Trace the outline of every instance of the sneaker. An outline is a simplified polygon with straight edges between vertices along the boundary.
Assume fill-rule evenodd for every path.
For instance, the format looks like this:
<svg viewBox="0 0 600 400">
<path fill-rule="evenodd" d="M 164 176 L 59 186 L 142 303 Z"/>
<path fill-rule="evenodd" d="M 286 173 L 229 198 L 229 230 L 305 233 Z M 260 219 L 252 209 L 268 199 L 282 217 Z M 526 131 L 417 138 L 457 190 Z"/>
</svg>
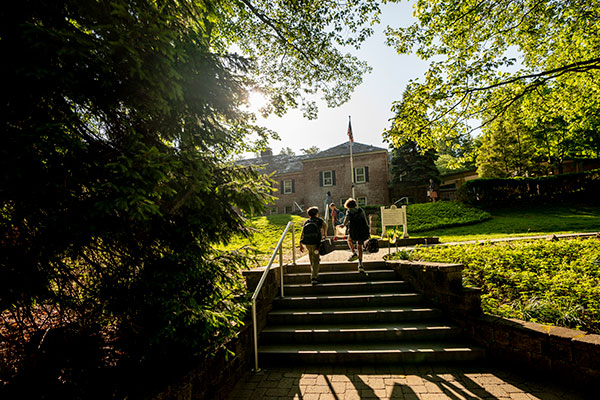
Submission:
<svg viewBox="0 0 600 400">
<path fill-rule="evenodd" d="M 363 265 L 362 262 L 359 262 L 358 267 L 358 272 L 361 273 L 365 273 L 365 270 Z"/>
<path fill-rule="evenodd" d="M 320 281 L 316 279 L 312 279 L 311 282 L 311 283 L 313 286 L 317 285 L 321 283 Z"/>
<path fill-rule="evenodd" d="M 355 251 L 348 260 L 349 261 L 354 261 L 358 259 L 358 255 Z"/>
</svg>

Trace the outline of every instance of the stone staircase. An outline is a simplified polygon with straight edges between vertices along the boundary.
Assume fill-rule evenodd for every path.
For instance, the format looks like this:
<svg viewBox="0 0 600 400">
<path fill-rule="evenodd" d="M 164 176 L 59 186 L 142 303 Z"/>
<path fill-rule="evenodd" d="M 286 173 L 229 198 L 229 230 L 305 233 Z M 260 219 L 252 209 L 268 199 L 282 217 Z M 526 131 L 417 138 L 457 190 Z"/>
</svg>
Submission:
<svg viewBox="0 0 600 400">
<path fill-rule="evenodd" d="M 264 364 L 311 363 L 400 363 L 473 361 L 485 358 L 484 350 L 464 342 L 461 329 L 446 322 L 440 310 L 428 306 L 421 295 L 413 292 L 407 283 L 397 279 L 395 272 L 387 268 L 384 262 L 365 262 L 366 275 L 357 272 L 357 263 L 322 263 L 319 278 L 322 284 L 315 286 L 310 285 L 310 265 L 288 266 L 285 278 L 285 297 L 275 299 L 272 311 L 268 314 L 267 325 L 260 335 L 259 358 Z"/>
</svg>

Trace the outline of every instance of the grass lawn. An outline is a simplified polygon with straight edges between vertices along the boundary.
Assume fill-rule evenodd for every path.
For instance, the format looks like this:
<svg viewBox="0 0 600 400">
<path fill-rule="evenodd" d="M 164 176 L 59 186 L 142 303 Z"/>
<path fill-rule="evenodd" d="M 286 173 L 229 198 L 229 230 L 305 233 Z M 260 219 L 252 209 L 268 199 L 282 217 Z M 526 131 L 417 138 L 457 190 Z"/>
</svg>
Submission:
<svg viewBox="0 0 600 400">
<path fill-rule="evenodd" d="M 514 236 L 528 236 L 558 233 L 591 232 L 600 231 L 600 206 L 579 206 L 567 205 L 562 207 L 556 206 L 549 206 L 523 207 L 511 209 L 495 210 L 490 211 L 492 215 L 492 219 L 477 224 L 450 228 L 444 228 L 420 232 L 414 237 L 435 236 L 439 237 L 441 242 L 448 242 L 474 240 L 482 240 Z"/>
<path fill-rule="evenodd" d="M 286 226 L 289 221 L 295 221 L 295 245 L 298 246 L 302 225 L 306 218 L 300 216 L 284 214 L 273 215 L 258 217 L 254 217 L 249 220 L 248 224 L 254 231 L 253 235 L 248 238 L 241 236 L 236 236 L 226 245 L 218 246 L 223 250 L 235 250 L 246 249 L 249 255 L 254 254 L 257 265 L 266 265 Z M 284 263 L 292 259 L 291 232 L 287 234 L 283 243 Z M 296 255 L 297 259 L 303 255 L 297 249 Z M 275 257 L 274 264 L 278 264 L 279 258 Z"/>
</svg>

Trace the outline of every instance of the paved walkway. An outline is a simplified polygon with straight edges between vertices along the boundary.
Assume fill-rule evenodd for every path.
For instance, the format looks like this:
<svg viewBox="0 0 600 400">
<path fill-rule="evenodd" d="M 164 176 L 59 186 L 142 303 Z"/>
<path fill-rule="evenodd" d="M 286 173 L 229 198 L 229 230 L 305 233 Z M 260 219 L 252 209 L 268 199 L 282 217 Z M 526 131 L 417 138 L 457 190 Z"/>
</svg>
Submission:
<svg viewBox="0 0 600 400">
<path fill-rule="evenodd" d="M 515 373 L 491 367 L 439 366 L 422 365 L 392 366 L 374 367 L 350 367 L 340 366 L 318 367 L 275 368 L 253 373 L 249 372 L 235 387 L 229 396 L 229 400 L 253 399 L 290 400 L 340 400 L 363 399 L 459 400 L 490 399 L 523 400 L 580 400 L 595 399 L 599 397 L 577 392 L 576 388 L 557 384 L 547 380 L 522 376 Z"/>
</svg>

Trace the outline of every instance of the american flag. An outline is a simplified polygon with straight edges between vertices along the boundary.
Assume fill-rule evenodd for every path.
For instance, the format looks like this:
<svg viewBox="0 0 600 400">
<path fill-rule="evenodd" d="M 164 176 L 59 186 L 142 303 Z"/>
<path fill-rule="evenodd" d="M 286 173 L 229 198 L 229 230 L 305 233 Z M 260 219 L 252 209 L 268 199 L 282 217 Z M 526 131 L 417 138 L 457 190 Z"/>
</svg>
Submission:
<svg viewBox="0 0 600 400">
<path fill-rule="evenodd" d="M 351 123 L 349 120 L 348 131 L 347 133 L 349 138 L 350 143 L 352 143 L 354 142 L 352 129 L 351 124 Z"/>
</svg>

